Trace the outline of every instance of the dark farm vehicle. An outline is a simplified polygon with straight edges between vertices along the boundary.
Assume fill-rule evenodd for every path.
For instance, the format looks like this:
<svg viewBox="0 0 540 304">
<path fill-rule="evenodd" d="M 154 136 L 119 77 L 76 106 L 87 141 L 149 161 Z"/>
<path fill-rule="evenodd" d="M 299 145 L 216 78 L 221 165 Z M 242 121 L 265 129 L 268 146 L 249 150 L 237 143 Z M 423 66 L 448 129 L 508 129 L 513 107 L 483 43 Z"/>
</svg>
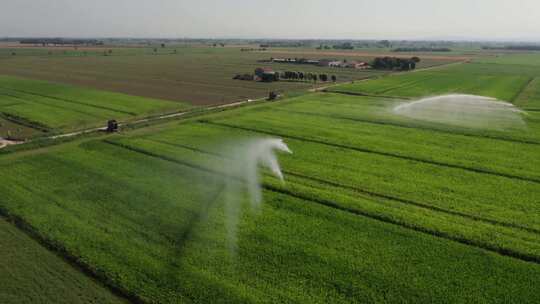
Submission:
<svg viewBox="0 0 540 304">
<path fill-rule="evenodd" d="M 110 133 L 117 132 L 119 129 L 119 125 L 117 121 L 115 120 L 109 120 L 107 124 L 107 128 L 106 131 Z"/>
</svg>

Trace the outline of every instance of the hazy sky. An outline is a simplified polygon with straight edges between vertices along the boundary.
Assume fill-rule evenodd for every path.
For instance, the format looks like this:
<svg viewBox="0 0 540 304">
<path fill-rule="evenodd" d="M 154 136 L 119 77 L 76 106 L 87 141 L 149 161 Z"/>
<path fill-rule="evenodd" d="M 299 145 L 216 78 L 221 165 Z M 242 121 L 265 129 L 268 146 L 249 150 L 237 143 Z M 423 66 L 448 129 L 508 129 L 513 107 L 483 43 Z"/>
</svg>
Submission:
<svg viewBox="0 0 540 304">
<path fill-rule="evenodd" d="M 513 39 L 540 40 L 540 0 L 335 0 L 138 0 L 0 0 L 0 37 L 29 36 L 74 37 L 169 37 L 252 38 L 312 38 L 395 39 L 450 38 Z"/>
</svg>

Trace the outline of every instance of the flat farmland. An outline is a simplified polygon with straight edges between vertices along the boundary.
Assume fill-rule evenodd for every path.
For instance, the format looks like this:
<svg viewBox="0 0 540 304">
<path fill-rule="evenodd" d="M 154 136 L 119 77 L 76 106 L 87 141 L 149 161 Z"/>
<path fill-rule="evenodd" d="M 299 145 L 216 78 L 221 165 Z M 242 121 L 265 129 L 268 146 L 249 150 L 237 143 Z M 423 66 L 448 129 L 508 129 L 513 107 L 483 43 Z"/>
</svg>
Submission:
<svg viewBox="0 0 540 304">
<path fill-rule="evenodd" d="M 533 78 L 540 75 L 540 69 L 534 66 L 523 67 L 516 65 L 505 65 L 470 63 L 466 63 L 449 67 L 444 67 L 422 72 L 391 75 L 378 81 L 350 84 L 334 87 L 330 90 L 352 93 L 389 96 L 409 98 L 431 96 L 442 94 L 457 93 L 473 94 L 492 97 L 511 102 L 517 98 Z"/>
<path fill-rule="evenodd" d="M 43 134 L 43 131 L 27 126 L 21 124 L 13 121 L 8 120 L 4 118 L 0 118 L 0 138 L 10 138 L 16 140 L 22 140 L 34 137 Z"/>
<path fill-rule="evenodd" d="M 106 125 L 107 120 L 114 119 L 121 121 L 127 121 L 139 118 L 162 113 L 174 112 L 189 108 L 188 104 L 184 103 L 153 99 L 111 92 L 94 90 L 81 87 L 8 76 L 0 76 L 0 113 L 5 117 L 0 128 L 4 136 L 20 139 L 28 138 L 45 131 L 63 131 L 78 130 L 91 127 Z"/>
<path fill-rule="evenodd" d="M 535 100 L 538 69 L 511 64 L 465 63 L 418 72 L 406 73 L 337 87 L 335 92 L 317 92 L 272 102 L 256 103 L 177 121 L 155 124 L 111 135 L 100 135 L 27 151 L 0 154 L 0 211 L 5 218 L 18 220 L 51 247 L 127 297 L 145 303 L 363 303 L 393 302 L 414 303 L 439 302 L 540 303 L 536 286 L 540 278 L 540 113 L 534 110 L 521 114 L 525 128 L 477 129 L 399 116 L 392 109 L 397 105 L 427 95 L 455 92 L 480 94 L 513 101 L 526 110 Z M 261 170 L 260 185 L 264 201 L 259 209 L 253 208 L 244 183 L 233 175 L 236 154 L 249 140 L 281 138 L 294 153 L 278 155 L 285 181 L 276 178 L 269 170 Z M 16 80 L 4 94 L 8 96 L 27 93 Z M 61 90 L 62 95 L 77 96 L 79 91 Z M 231 212 L 231 196 L 241 213 Z"/>
<path fill-rule="evenodd" d="M 11 223 L 7 222 L 4 218 L 0 218 L 0 255 L 2 262 L 0 266 L 0 297 L 3 303 L 64 303 L 68 304 L 79 303 L 129 303 L 115 296 L 108 290 L 79 270 L 37 243 L 33 239 L 26 235 Z"/>
<path fill-rule="evenodd" d="M 314 66 L 260 63 L 258 61 L 283 56 L 294 56 L 319 59 L 330 57 L 338 59 L 359 60 L 370 60 L 378 54 L 355 54 L 342 53 L 336 54 L 318 53 L 305 50 L 299 53 L 284 54 L 279 49 L 260 52 L 241 52 L 239 48 L 231 47 L 221 48 L 169 46 L 165 48 L 157 48 L 155 54 L 152 48 L 129 48 L 123 49 L 111 48 L 112 52 L 103 57 L 102 51 L 87 51 L 86 56 L 82 50 L 62 50 L 52 49 L 51 54 L 45 49 L 34 48 L 17 50 L 21 55 L 12 56 L 10 51 L 0 52 L 0 74 L 12 75 L 84 86 L 134 95 L 177 101 L 187 101 L 197 105 L 216 104 L 248 99 L 266 97 L 269 91 L 292 91 L 308 89 L 314 84 L 302 82 L 292 82 L 282 81 L 270 84 L 235 80 L 231 79 L 237 74 L 253 73 L 256 67 L 270 66 L 279 71 L 291 70 L 336 75 L 340 83 L 385 74 L 379 71 L 365 71 L 349 69 L 323 68 Z M 427 58 L 421 63 L 424 67 L 460 61 L 460 57 L 450 58 Z"/>
<path fill-rule="evenodd" d="M 286 189 L 280 189 L 279 182 L 269 177 L 265 180 L 265 204 L 259 216 L 245 214 L 240 221 L 236 253 L 232 257 L 226 242 L 224 215 L 220 186 L 212 182 L 212 173 L 195 169 L 194 164 L 205 165 L 212 161 L 208 154 L 193 151 L 198 143 L 184 139 L 167 142 L 167 136 L 178 136 L 177 126 L 156 139 L 165 143 L 142 146 L 139 136 L 65 145 L 24 157 L 3 158 L 2 189 L 6 196 L 2 201 L 2 207 L 25 219 L 38 231 L 101 274 L 106 281 L 147 302 L 171 303 L 212 302 L 300 302 L 323 303 L 330 299 L 335 303 L 391 301 L 456 301 L 461 299 L 518 302 L 534 299 L 538 296 L 530 286 L 540 279 L 540 268 L 536 264 L 428 234 L 398 224 L 349 211 L 345 208 L 323 204 L 321 199 L 333 193 L 340 193 L 331 198 L 338 203 L 345 192 L 340 188 L 319 187 L 321 183 L 294 177 L 288 172 Z M 194 138 L 221 136 L 214 126 L 180 126 Z M 350 193 L 360 205 L 380 205 L 367 198 Z M 290 144 L 303 159 L 305 149 L 322 148 Z M 439 226 L 462 220 L 438 218 Z M 526 232 L 508 228 L 510 235 L 523 236 Z M 464 220 L 472 223 L 476 232 L 486 228 L 472 220 Z M 307 192 L 320 191 L 322 197 L 317 200 Z M 226 131 L 227 136 L 246 136 L 236 131 Z M 173 146 L 179 143 L 191 145 L 188 149 Z M 283 164 L 286 171 L 292 170 L 289 164 Z M 20 184 L 21 179 L 28 181 L 25 185 Z"/>
<path fill-rule="evenodd" d="M 145 302 L 173 303 L 212 302 L 238 303 L 287 302 L 334 303 L 394 301 L 408 302 L 477 301 L 516 303 L 540 300 L 533 286 L 540 278 L 540 220 L 538 216 L 539 179 L 538 144 L 525 142 L 511 132 L 504 138 L 462 133 L 462 129 L 420 127 L 405 119 L 384 117 L 396 124 L 370 124 L 360 119 L 381 120 L 380 111 L 392 100 L 336 94 L 317 93 L 275 103 L 258 105 L 206 116 L 189 122 L 175 122 L 99 139 L 79 141 L 35 151 L 27 155 L 5 155 L 0 157 L 4 209 L 24 219 L 37 231 L 100 274 L 104 281 Z M 239 220 L 236 248 L 232 253 L 227 240 L 227 213 L 221 176 L 228 173 L 220 165 L 227 161 L 227 143 L 244 138 L 270 138 L 283 138 L 295 154 L 280 156 L 285 184 L 265 172 L 262 183 L 265 202 L 259 215 L 246 212 Z"/>
</svg>

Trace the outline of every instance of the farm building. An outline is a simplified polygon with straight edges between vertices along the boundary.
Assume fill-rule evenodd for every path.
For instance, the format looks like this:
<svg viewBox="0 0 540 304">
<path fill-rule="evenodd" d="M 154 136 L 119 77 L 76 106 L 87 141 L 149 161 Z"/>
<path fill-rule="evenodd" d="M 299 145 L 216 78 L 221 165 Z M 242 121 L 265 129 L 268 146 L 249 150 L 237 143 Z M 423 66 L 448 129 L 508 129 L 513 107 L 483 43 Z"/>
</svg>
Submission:
<svg viewBox="0 0 540 304">
<path fill-rule="evenodd" d="M 344 67 L 348 68 L 361 69 L 366 69 L 370 68 L 370 65 L 366 62 L 360 62 L 354 61 L 346 64 L 348 65 Z"/>
<path fill-rule="evenodd" d="M 346 60 L 340 61 L 342 60 L 321 60 L 319 64 L 321 66 L 327 67 L 342 68 L 364 69 L 370 68 L 369 64 L 365 62 L 356 62 L 358 61 L 347 62 Z"/>
</svg>

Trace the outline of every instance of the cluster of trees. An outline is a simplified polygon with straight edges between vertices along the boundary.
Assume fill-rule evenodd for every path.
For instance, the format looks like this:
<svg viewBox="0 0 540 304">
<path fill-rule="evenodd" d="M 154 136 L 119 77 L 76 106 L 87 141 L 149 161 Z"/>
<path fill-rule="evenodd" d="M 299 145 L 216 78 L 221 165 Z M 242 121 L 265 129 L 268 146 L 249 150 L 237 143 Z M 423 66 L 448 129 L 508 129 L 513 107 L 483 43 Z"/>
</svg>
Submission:
<svg viewBox="0 0 540 304">
<path fill-rule="evenodd" d="M 409 70 L 413 70 L 416 68 L 416 64 L 421 61 L 419 57 L 413 57 L 409 59 L 400 58 L 392 57 L 378 57 L 374 59 L 371 65 L 373 69 L 394 70 L 400 70 L 404 71 Z"/>
<path fill-rule="evenodd" d="M 388 48 L 392 47 L 392 43 L 388 40 L 381 40 L 376 43 L 377 47 Z"/>
<path fill-rule="evenodd" d="M 337 76 L 333 75 L 329 76 L 328 74 L 319 74 L 299 72 L 290 71 L 270 73 L 264 73 L 259 76 L 262 82 L 270 82 L 279 81 L 280 79 L 287 80 L 309 81 L 315 82 L 319 81 L 322 82 L 326 82 L 330 81 L 335 82 L 337 81 Z M 254 74 L 238 74 L 232 78 L 236 80 L 240 80 L 251 81 L 255 79 Z"/>
<path fill-rule="evenodd" d="M 310 45 L 310 41 L 304 41 L 300 40 L 296 41 L 288 40 L 277 41 L 273 40 L 275 41 L 253 41 L 253 43 L 258 43 L 260 48 L 285 47 L 306 47 Z"/>
<path fill-rule="evenodd" d="M 242 52 L 246 52 L 261 51 L 265 51 L 268 49 L 264 48 L 257 48 L 259 49 L 253 48 L 241 48 L 240 52 L 241 51 Z"/>
<path fill-rule="evenodd" d="M 74 39 L 52 38 L 29 38 L 27 39 L 21 39 L 19 42 L 22 44 L 40 44 L 44 46 L 49 44 L 56 45 L 104 45 L 103 41 L 92 39 Z"/>
<path fill-rule="evenodd" d="M 332 48 L 328 45 L 319 44 L 321 45 L 319 46 L 315 49 L 322 50 L 329 50 Z"/>
<path fill-rule="evenodd" d="M 233 77 L 234 80 L 239 80 L 252 81 L 254 78 L 255 77 L 251 74 L 238 74 Z"/>
<path fill-rule="evenodd" d="M 394 52 L 449 52 L 452 50 L 449 48 L 440 48 L 420 47 L 401 47 L 391 50 Z"/>
<path fill-rule="evenodd" d="M 290 80 L 311 81 L 315 82 L 319 81 L 324 82 L 331 80 L 335 83 L 337 81 L 337 77 L 334 75 L 328 76 L 330 75 L 324 74 L 305 73 L 303 72 L 285 71 L 280 74 L 280 78 L 283 79 Z"/>
<path fill-rule="evenodd" d="M 354 49 L 354 45 L 353 47 L 352 43 L 348 42 L 346 42 L 336 45 L 333 46 L 334 49 L 343 49 L 347 50 Z"/>
</svg>

